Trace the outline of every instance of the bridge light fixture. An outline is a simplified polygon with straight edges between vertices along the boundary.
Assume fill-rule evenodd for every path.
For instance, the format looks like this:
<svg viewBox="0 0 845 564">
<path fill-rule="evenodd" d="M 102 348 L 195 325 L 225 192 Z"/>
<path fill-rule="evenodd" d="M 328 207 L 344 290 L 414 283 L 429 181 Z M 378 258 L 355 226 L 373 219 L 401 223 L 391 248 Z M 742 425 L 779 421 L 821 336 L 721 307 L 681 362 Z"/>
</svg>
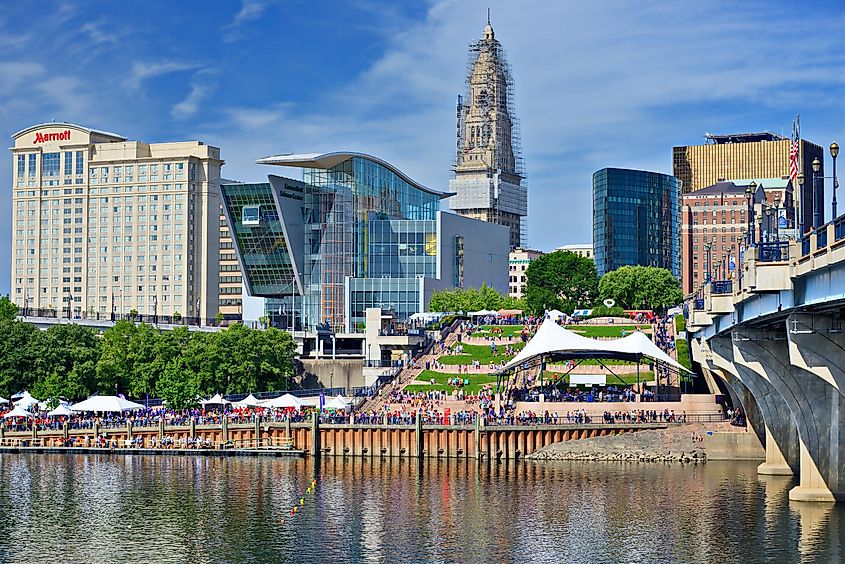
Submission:
<svg viewBox="0 0 845 564">
<path fill-rule="evenodd" d="M 821 162 L 817 157 L 813 159 L 812 166 L 814 172 L 817 173 L 820 171 L 821 166 Z"/>
<path fill-rule="evenodd" d="M 838 156 L 839 152 L 839 147 L 837 143 L 833 142 L 831 144 L 829 148 L 831 157 L 835 159 Z"/>
<path fill-rule="evenodd" d="M 803 173 L 799 173 L 797 176 L 797 178 L 799 185 L 803 186 L 805 182 L 805 177 Z"/>
</svg>

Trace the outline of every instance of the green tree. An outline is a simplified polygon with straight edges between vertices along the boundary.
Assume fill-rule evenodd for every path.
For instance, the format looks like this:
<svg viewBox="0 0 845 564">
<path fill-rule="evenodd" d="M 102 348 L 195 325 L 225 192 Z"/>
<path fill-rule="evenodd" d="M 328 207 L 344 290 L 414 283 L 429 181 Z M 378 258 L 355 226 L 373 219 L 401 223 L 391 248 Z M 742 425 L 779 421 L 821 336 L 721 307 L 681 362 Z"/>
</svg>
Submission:
<svg viewBox="0 0 845 564">
<path fill-rule="evenodd" d="M 8 321 L 13 320 L 17 317 L 19 310 L 18 306 L 12 302 L 8 296 L 0 297 L 0 321 Z"/>
<path fill-rule="evenodd" d="M 480 288 L 452 289 L 433 292 L 429 305 L 429 311 L 448 312 L 456 312 L 461 311 L 466 312 L 484 310 L 497 310 L 505 308 L 511 309 L 516 305 L 516 301 L 508 296 L 500 293 L 493 288 L 483 284 Z"/>
<path fill-rule="evenodd" d="M 681 302 L 683 297 L 679 281 L 668 270 L 656 267 L 634 266 L 624 266 L 608 273 L 603 276 L 600 283 L 600 296 L 602 300 L 612 298 L 621 306 L 626 309 L 644 309 L 662 311 Z"/>
<path fill-rule="evenodd" d="M 87 397 L 97 390 L 96 367 L 100 354 L 101 340 L 96 330 L 75 324 L 53 326 L 33 340 L 32 346 L 37 368 L 36 379 L 32 387 L 32 392 L 35 397 L 48 400 L 61 398 L 80 399 Z"/>
<path fill-rule="evenodd" d="M 165 401 L 170 408 L 181 409 L 197 405 L 201 393 L 201 389 L 197 375 L 184 358 L 178 357 L 169 361 L 157 383 L 157 395 Z"/>
<path fill-rule="evenodd" d="M 0 390 L 5 394 L 12 394 L 24 389 L 31 388 L 37 377 L 37 369 L 34 342 L 41 337 L 40 332 L 34 325 L 20 321 L 12 320 L 0 321 Z"/>
<path fill-rule="evenodd" d="M 598 294 L 598 278 L 594 261 L 588 258 L 579 256 L 569 251 L 557 251 L 540 257 L 531 262 L 526 271 L 525 303 L 527 311 L 535 315 L 541 315 L 544 311 L 554 309 L 570 313 L 575 309 L 592 306 Z"/>
<path fill-rule="evenodd" d="M 138 329 L 134 323 L 122 319 L 103 333 L 101 345 L 101 354 L 96 366 L 97 390 L 103 394 L 113 394 L 120 391 L 128 391 L 130 376 L 133 372 L 133 337 Z"/>
</svg>

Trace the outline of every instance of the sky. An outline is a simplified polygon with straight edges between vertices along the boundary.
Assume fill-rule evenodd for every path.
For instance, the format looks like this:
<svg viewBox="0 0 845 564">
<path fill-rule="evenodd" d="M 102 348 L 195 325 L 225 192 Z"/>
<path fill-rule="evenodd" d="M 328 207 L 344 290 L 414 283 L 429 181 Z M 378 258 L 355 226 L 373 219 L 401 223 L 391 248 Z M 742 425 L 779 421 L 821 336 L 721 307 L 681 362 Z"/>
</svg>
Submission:
<svg viewBox="0 0 845 564">
<path fill-rule="evenodd" d="M 11 147 L 13 133 L 40 122 L 67 121 L 149 142 L 197 140 L 222 148 L 224 178 L 256 182 L 275 172 L 299 179 L 300 171 L 255 165 L 255 159 L 279 153 L 348 150 L 378 155 L 426 186 L 447 191 L 456 145 L 455 105 L 467 75 L 467 45 L 481 36 L 489 6 L 493 27 L 511 63 L 529 194 L 528 246 L 543 250 L 592 240 L 591 173 L 608 165 L 670 173 L 672 146 L 703 143 L 703 134 L 766 130 L 788 134 L 795 115 L 800 113 L 803 137 L 826 147 L 831 141 L 845 142 L 845 3 L 840 1 L 802 2 L 640 1 L 623 0 L 491 1 L 448 0 L 412 1 L 207 0 L 101 2 L 0 0 L 0 133 Z M 0 295 L 10 287 L 11 206 L 0 204 Z M 11 202 L 12 161 L 9 153 L 0 164 L 0 199 Z"/>
</svg>

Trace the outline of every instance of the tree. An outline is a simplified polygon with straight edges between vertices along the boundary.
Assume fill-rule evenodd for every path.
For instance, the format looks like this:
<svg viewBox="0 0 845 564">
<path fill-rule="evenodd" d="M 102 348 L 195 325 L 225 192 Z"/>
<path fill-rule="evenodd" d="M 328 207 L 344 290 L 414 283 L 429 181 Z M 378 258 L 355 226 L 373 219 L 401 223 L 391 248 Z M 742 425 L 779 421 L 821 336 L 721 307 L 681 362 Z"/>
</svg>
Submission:
<svg viewBox="0 0 845 564">
<path fill-rule="evenodd" d="M 7 321 L 13 320 L 17 317 L 19 310 L 18 306 L 12 302 L 8 296 L 4 296 L 0 298 L 0 321 L 6 320 Z"/>
<path fill-rule="evenodd" d="M 626 309 L 644 309 L 662 311 L 681 302 L 683 297 L 678 279 L 674 277 L 670 271 L 662 268 L 639 266 L 624 266 L 608 273 L 603 276 L 600 283 L 600 296 L 602 300 L 610 298 L 615 300 L 617 304 Z"/>
<path fill-rule="evenodd" d="M 37 365 L 36 381 L 33 383 L 32 390 L 34 396 L 46 400 L 62 398 L 81 399 L 87 397 L 97 390 L 96 367 L 100 354 L 101 340 L 96 330 L 75 324 L 54 326 L 43 332 L 35 339 L 32 346 Z"/>
<path fill-rule="evenodd" d="M 569 251 L 557 251 L 540 257 L 531 262 L 526 271 L 525 303 L 527 311 L 535 315 L 541 315 L 544 311 L 554 309 L 570 313 L 575 309 L 593 305 L 598 293 L 598 279 L 594 261 L 588 258 L 579 256 Z"/>
<path fill-rule="evenodd" d="M 179 311 L 175 311 L 172 315 L 172 319 L 174 323 L 178 323 L 182 320 L 182 316 L 180 312 Z"/>
<path fill-rule="evenodd" d="M 35 341 L 41 337 L 40 332 L 34 325 L 20 321 L 12 320 L 0 321 L 0 389 L 5 394 L 11 394 L 31 387 L 37 378 Z"/>
<path fill-rule="evenodd" d="M 103 333 L 101 345 L 101 354 L 96 366 L 97 388 L 100 393 L 113 394 L 117 391 L 127 391 L 130 376 L 133 372 L 132 340 L 135 333 L 138 329 L 134 323 L 122 319 Z"/>
<path fill-rule="evenodd" d="M 462 311 L 466 313 L 471 311 L 508 309 L 521 309 L 517 300 L 506 295 L 501 294 L 493 288 L 484 284 L 478 289 L 474 288 L 460 289 L 456 288 L 434 292 L 429 303 L 429 311 L 450 312 Z"/>
<path fill-rule="evenodd" d="M 201 389 L 197 375 L 187 364 L 184 358 L 178 357 L 171 360 L 167 365 L 157 383 L 156 389 L 159 397 L 166 401 L 168 407 L 175 409 L 182 409 L 196 405 L 200 396 Z"/>
</svg>

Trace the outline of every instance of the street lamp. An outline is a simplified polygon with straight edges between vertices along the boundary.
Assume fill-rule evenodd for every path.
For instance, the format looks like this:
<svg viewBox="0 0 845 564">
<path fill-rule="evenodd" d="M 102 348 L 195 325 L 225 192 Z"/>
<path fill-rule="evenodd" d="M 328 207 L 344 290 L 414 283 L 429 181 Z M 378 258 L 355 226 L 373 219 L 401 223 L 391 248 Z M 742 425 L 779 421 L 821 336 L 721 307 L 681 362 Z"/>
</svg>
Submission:
<svg viewBox="0 0 845 564">
<path fill-rule="evenodd" d="M 757 215 L 757 219 L 759 234 L 759 241 L 762 242 L 763 234 L 763 217 L 762 213 Z"/>
<path fill-rule="evenodd" d="M 805 177 L 803 173 L 799 173 L 797 177 L 800 189 L 800 195 L 799 199 L 800 207 L 800 213 L 798 218 L 799 224 L 799 231 L 798 236 L 799 238 L 803 237 L 804 229 L 804 212 L 805 214 L 804 205 L 805 204 L 804 191 Z"/>
<path fill-rule="evenodd" d="M 710 266 L 710 254 L 712 245 L 709 241 L 705 244 L 706 258 L 706 264 L 705 283 L 710 283 L 711 279 Z"/>
<path fill-rule="evenodd" d="M 838 143 L 832 142 L 829 148 L 833 164 L 833 184 L 832 207 L 832 220 L 837 219 L 837 209 L 836 190 L 838 186 L 838 181 L 836 173 L 836 161 L 839 151 Z"/>
<path fill-rule="evenodd" d="M 780 199 L 780 195 L 776 194 L 774 201 L 774 208 L 775 222 L 774 226 L 775 242 L 779 241 L 779 209 L 781 201 Z"/>
<path fill-rule="evenodd" d="M 772 206 L 767 206 L 766 210 L 767 220 L 767 241 L 772 241 L 773 231 L 772 224 L 772 220 L 774 212 Z"/>
<path fill-rule="evenodd" d="M 812 193 L 813 207 L 813 230 L 818 230 L 820 223 L 820 213 L 817 197 L 817 174 L 820 170 L 821 166 L 821 162 L 817 157 L 812 161 L 813 175 Z"/>
<path fill-rule="evenodd" d="M 739 288 L 741 291 L 742 287 L 743 256 L 744 252 L 741 244 L 738 244 L 738 249 L 736 260 L 736 265 Z M 740 242 L 745 238 L 745 227 L 740 227 Z"/>
</svg>

